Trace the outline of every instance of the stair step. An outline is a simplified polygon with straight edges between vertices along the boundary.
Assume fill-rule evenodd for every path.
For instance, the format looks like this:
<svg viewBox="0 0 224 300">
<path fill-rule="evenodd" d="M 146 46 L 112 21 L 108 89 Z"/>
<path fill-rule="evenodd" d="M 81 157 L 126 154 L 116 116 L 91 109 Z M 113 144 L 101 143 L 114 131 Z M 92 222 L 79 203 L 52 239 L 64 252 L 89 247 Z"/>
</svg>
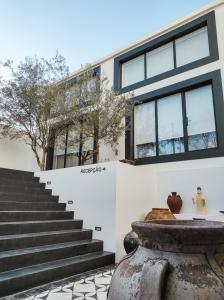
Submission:
<svg viewBox="0 0 224 300">
<path fill-rule="evenodd" d="M 58 202 L 59 198 L 60 197 L 52 195 L 36 194 L 32 194 L 16 193 L 11 193 L 7 192 L 3 193 L 0 192 L 0 202 L 3 201 L 22 201 L 22 202 L 26 201 L 35 202 L 40 202 L 42 201 L 47 202 L 45 201 L 54 202 Z"/>
<path fill-rule="evenodd" d="M 66 211 L 66 203 L 59 203 L 59 196 L 52 196 L 52 190 L 46 188 L 46 183 L 40 183 L 40 177 L 34 177 L 34 173 L 30 172 L 0 168 L 0 297 L 6 296 L 39 285 L 104 266 L 114 264 L 115 257 L 113 253 L 103 252 L 103 241 L 96 240 L 92 240 L 92 230 L 86 229 L 82 229 L 83 224 L 83 220 L 74 220 L 74 211 Z"/>
<path fill-rule="evenodd" d="M 0 251 L 5 251 L 10 250 L 21 249 L 29 247 L 34 247 L 38 246 L 54 244 L 82 240 L 87 240 L 92 238 L 92 230 L 80 229 L 71 229 L 73 230 L 50 231 L 44 232 L 32 233 L 13 235 L 6 235 L 0 236 Z"/>
<path fill-rule="evenodd" d="M 83 220 L 46 220 L 42 221 L 33 221 L 11 222 L 6 222 L 0 223 L 0 236 L 5 235 L 23 234 L 30 233 L 42 232 L 53 231 L 67 230 L 76 229 L 81 229 L 83 224 Z"/>
<path fill-rule="evenodd" d="M 18 221 L 23 221 L 42 220 L 52 220 L 69 219 L 73 219 L 74 215 L 74 211 L 0 211 L 0 218 L 1 222 Z"/>
<path fill-rule="evenodd" d="M 6 272 L 0 274 L 0 297 L 15 293 L 25 289 L 29 288 L 49 282 L 60 279 L 96 268 L 102 267 L 108 265 L 114 264 L 114 254 L 107 252 L 94 252 L 96 253 L 87 254 L 69 258 L 54 261 L 32 266 Z"/>
<path fill-rule="evenodd" d="M 21 175 L 26 175 L 32 177 L 34 176 L 34 172 L 20 170 L 12 169 L 4 168 L 0 168 L 0 177 L 3 174 L 13 174 L 18 176 Z"/>
<path fill-rule="evenodd" d="M 45 189 L 45 183 L 35 182 L 26 182 L 19 180 L 12 180 L 0 179 L 0 190 L 3 189 L 14 187 L 15 188 L 19 188 L 23 187 L 25 189 L 32 188 L 36 188 Z"/>
<path fill-rule="evenodd" d="M 98 240 L 84 240 L 78 241 L 62 243 L 49 245 L 30 248 L 20 249 L 2 252 L 0 252 L 0 272 L 5 272 L 11 270 L 38 264 L 70 257 L 72 257 L 89 253 L 103 251 L 103 242 Z"/>
<path fill-rule="evenodd" d="M 0 204 L 0 211 L 32 211 L 30 210 L 37 211 L 55 211 L 53 210 L 60 211 L 64 211 L 66 207 L 66 204 L 64 203 L 44 202 L 21 202 L 15 202 L 1 201 Z"/>
<path fill-rule="evenodd" d="M 8 194 L 22 193 L 23 194 L 36 194 L 51 195 L 52 191 L 51 189 L 46 189 L 39 187 L 20 186 L 2 186 L 4 187 L 0 187 L 0 195 L 3 194 L 7 193 Z"/>
<path fill-rule="evenodd" d="M 0 181 L 6 181 L 11 182 L 9 181 L 14 182 L 14 181 L 25 182 L 31 182 L 29 183 L 35 182 L 39 182 L 40 178 L 38 177 L 31 176 L 27 175 L 18 175 L 11 173 L 12 174 L 8 173 L 0 173 Z"/>
<path fill-rule="evenodd" d="M 81 229 L 82 227 L 83 221 L 81 220 L 47 220 L 43 221 L 38 221 L 6 222 L 0 223 L 0 236 L 2 235 L 6 235 L 11 234 L 9 235 L 17 234 L 41 232 L 54 231 L 66 230 L 73 229 Z"/>
</svg>

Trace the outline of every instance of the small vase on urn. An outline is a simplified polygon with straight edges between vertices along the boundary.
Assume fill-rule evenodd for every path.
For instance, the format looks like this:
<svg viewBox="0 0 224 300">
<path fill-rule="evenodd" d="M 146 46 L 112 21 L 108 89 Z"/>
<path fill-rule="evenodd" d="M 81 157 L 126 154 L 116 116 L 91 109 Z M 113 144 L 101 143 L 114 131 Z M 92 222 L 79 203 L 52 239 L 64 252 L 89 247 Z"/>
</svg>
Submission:
<svg viewBox="0 0 224 300">
<path fill-rule="evenodd" d="M 177 195 L 177 192 L 172 192 L 171 194 L 173 195 L 169 195 L 167 199 L 167 204 L 170 210 L 173 214 L 179 214 L 182 206 L 182 200 L 180 196 L 181 195 Z"/>
</svg>

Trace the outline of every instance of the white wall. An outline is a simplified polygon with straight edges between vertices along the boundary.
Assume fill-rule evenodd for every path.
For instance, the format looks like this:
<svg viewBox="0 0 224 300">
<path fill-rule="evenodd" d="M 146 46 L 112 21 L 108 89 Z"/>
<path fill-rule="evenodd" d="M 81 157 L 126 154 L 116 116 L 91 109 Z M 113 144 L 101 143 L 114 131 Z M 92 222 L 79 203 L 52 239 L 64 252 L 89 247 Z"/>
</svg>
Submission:
<svg viewBox="0 0 224 300">
<path fill-rule="evenodd" d="M 157 173 L 157 204 L 161 207 L 165 207 L 168 194 L 174 191 L 178 192 L 181 196 L 183 200 L 183 204 L 181 212 L 185 217 L 196 217 L 197 214 L 192 202 L 192 197 L 196 195 L 196 190 L 197 186 L 201 186 L 205 197 L 207 201 L 208 211 L 208 218 L 224 220 L 224 216 L 218 212 L 224 208 L 223 198 L 222 200 L 223 190 L 224 166 L 224 158 L 211 158 L 213 159 L 194 160 L 190 161 L 162 164 L 158 165 L 155 172 Z"/>
<path fill-rule="evenodd" d="M 34 173 L 35 175 L 40 177 L 41 181 L 47 183 L 48 180 L 52 183 L 47 185 L 47 187 L 52 189 L 54 195 L 60 195 L 60 202 L 63 202 L 67 203 L 69 199 L 74 201 L 73 205 L 68 204 L 66 209 L 75 211 L 75 219 L 81 219 L 84 221 L 83 228 L 93 229 L 93 238 L 104 240 L 104 250 L 115 252 L 115 219 L 116 211 L 115 213 L 116 197 L 116 163 L 112 162 L 109 163 L 100 163 L 96 165 L 92 165 L 47 171 Z M 79 171 L 95 167 L 100 168 L 106 168 L 106 170 L 101 172 L 82 173 Z M 102 227 L 102 231 L 94 231 L 96 225 Z"/>
<path fill-rule="evenodd" d="M 125 253 L 123 245 L 123 241 L 126 234 L 131 231 L 131 223 L 138 220 L 144 220 L 145 216 L 151 209 L 151 203 L 153 198 L 154 200 L 156 191 L 155 174 L 148 168 L 142 167 L 138 167 L 122 163 L 117 163 L 117 187 L 116 194 L 117 192 L 116 203 L 116 257 L 118 261 L 125 255 Z"/>
<path fill-rule="evenodd" d="M 7 138 L 1 138 L 0 141 L 0 167 L 7 168 L 22 170 L 29 171 L 38 171 L 39 169 L 38 165 L 37 165 L 35 157 L 32 151 L 29 146 L 25 144 L 26 143 L 22 140 L 11 140 Z"/>
<path fill-rule="evenodd" d="M 222 197 L 223 193 L 223 188 L 222 183 L 224 176 L 224 158 L 213 158 L 215 159 L 195 160 L 184 162 L 180 162 L 139 166 L 133 166 L 117 162 L 100 163 L 93 165 L 40 172 L 34 174 L 40 177 L 42 182 L 51 182 L 46 186 L 53 189 L 53 195 L 60 195 L 60 202 L 67 202 L 72 199 L 75 203 L 66 205 L 68 210 L 74 210 L 76 219 L 83 219 L 85 228 L 93 229 L 93 238 L 104 240 L 104 250 L 109 251 L 116 252 L 116 261 L 119 261 L 125 254 L 123 246 L 123 240 L 125 236 L 131 229 L 131 223 L 138 220 L 144 220 L 145 215 L 154 207 L 167 208 L 167 196 L 173 191 L 179 192 L 183 200 L 183 206 L 180 214 L 177 218 L 188 218 L 197 217 L 191 198 L 195 195 L 197 186 L 202 186 L 208 205 L 208 219 L 224 221 L 224 215 L 220 214 L 218 210 L 224 210 L 224 206 Z M 96 168 L 105 168 L 105 171 L 92 173 L 82 173 L 79 171 Z M 102 231 L 94 231 L 96 225 L 102 227 Z"/>
<path fill-rule="evenodd" d="M 66 209 L 75 211 L 75 219 L 81 219 L 84 221 L 83 228 L 93 229 L 93 238 L 104 240 L 104 250 L 109 251 L 116 252 L 116 260 L 119 261 L 125 254 L 123 246 L 123 240 L 125 236 L 131 229 L 131 222 L 138 220 L 143 220 L 145 215 L 151 208 L 150 202 L 155 198 L 155 175 L 149 169 L 144 167 L 140 168 L 117 162 L 110 162 L 86 166 L 54 170 L 34 173 L 40 177 L 40 181 L 47 183 L 47 188 L 53 189 L 53 195 L 60 195 L 60 202 L 67 203 L 69 199 L 74 201 L 73 205 L 68 204 Z M 91 173 L 82 173 L 79 171 L 96 168 L 106 168 L 106 171 Z M 102 231 L 94 231 L 96 225 L 102 227 Z"/>
</svg>

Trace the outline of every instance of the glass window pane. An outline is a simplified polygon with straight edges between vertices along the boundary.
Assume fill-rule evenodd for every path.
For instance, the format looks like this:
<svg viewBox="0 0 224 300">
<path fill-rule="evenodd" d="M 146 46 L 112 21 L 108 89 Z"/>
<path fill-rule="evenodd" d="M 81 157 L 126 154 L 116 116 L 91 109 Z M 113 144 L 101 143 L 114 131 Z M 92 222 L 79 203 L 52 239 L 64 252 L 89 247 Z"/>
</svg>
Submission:
<svg viewBox="0 0 224 300">
<path fill-rule="evenodd" d="M 69 127 L 68 136 L 67 152 L 66 161 L 66 167 L 71 167 L 80 165 L 79 164 L 79 157 L 78 159 L 80 140 L 80 135 L 76 129 L 75 130 L 74 126 L 70 126 L 72 127 Z"/>
<path fill-rule="evenodd" d="M 79 151 L 80 135 L 80 133 L 73 127 L 69 127 L 68 136 L 67 153 L 78 153 Z"/>
<path fill-rule="evenodd" d="M 94 143 L 94 139 L 91 137 L 87 137 L 89 138 L 84 138 L 83 140 L 82 151 L 82 155 L 83 163 L 84 165 L 93 163 L 93 153 Z"/>
<path fill-rule="evenodd" d="M 181 66 L 187 64 L 205 57 L 209 56 L 209 47 L 208 36 L 207 27 L 204 27 L 184 36 L 176 40 L 176 56 L 177 66 Z"/>
<path fill-rule="evenodd" d="M 173 48 L 173 42 L 171 42 L 147 53 L 146 57 L 147 65 L 147 78 L 153 77 L 154 76 L 165 72 L 170 70 L 174 68 Z"/>
<path fill-rule="evenodd" d="M 178 94 L 170 96 L 158 100 L 158 129 L 159 151 L 159 155 L 164 155 L 184 152 L 183 124 L 182 111 L 182 103 L 181 94 Z"/>
<path fill-rule="evenodd" d="M 82 146 L 82 150 L 85 151 L 93 150 L 94 143 L 94 139 L 91 137 L 87 138 L 86 139 L 85 137 L 84 142 Z"/>
<path fill-rule="evenodd" d="M 156 154 L 156 146 L 155 123 L 155 101 L 144 104 L 135 106 L 134 118 L 135 130 L 134 128 L 135 150 L 135 158 L 149 157 L 157 155 Z"/>
<path fill-rule="evenodd" d="M 188 121 L 188 145 L 189 151 L 204 149 L 213 148 L 217 147 L 217 141 L 214 111 L 213 103 L 212 86 L 208 84 L 208 86 L 203 87 L 186 92 L 186 109 Z"/>
<path fill-rule="evenodd" d="M 72 167 L 80 165 L 79 164 L 79 159 L 76 153 L 69 153 L 68 155 L 67 153 L 66 160 L 66 168 L 68 167 Z"/>
<path fill-rule="evenodd" d="M 140 81 L 144 80 L 144 55 L 141 55 L 127 62 L 122 64 L 122 87 L 125 87 Z"/>
<path fill-rule="evenodd" d="M 53 169 L 57 169 L 65 167 L 64 166 L 64 158 L 65 148 L 66 136 L 66 132 L 64 129 L 63 131 L 57 134 L 56 135 L 54 147 L 53 167 Z"/>
</svg>

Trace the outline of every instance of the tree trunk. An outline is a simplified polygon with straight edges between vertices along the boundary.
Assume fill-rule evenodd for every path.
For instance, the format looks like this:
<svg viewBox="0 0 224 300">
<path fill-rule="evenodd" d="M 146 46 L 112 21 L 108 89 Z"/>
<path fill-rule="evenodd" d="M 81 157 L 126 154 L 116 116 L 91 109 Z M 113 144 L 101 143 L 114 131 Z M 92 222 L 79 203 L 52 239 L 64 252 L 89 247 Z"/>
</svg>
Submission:
<svg viewBox="0 0 224 300">
<path fill-rule="evenodd" d="M 99 140 L 97 137 L 96 142 L 96 150 L 95 148 L 96 154 L 96 163 L 98 163 L 99 159 Z"/>
<path fill-rule="evenodd" d="M 44 171 L 45 169 L 46 160 L 46 156 L 47 152 L 45 148 L 42 153 L 42 157 L 40 162 L 39 165 L 41 171 Z"/>
</svg>

